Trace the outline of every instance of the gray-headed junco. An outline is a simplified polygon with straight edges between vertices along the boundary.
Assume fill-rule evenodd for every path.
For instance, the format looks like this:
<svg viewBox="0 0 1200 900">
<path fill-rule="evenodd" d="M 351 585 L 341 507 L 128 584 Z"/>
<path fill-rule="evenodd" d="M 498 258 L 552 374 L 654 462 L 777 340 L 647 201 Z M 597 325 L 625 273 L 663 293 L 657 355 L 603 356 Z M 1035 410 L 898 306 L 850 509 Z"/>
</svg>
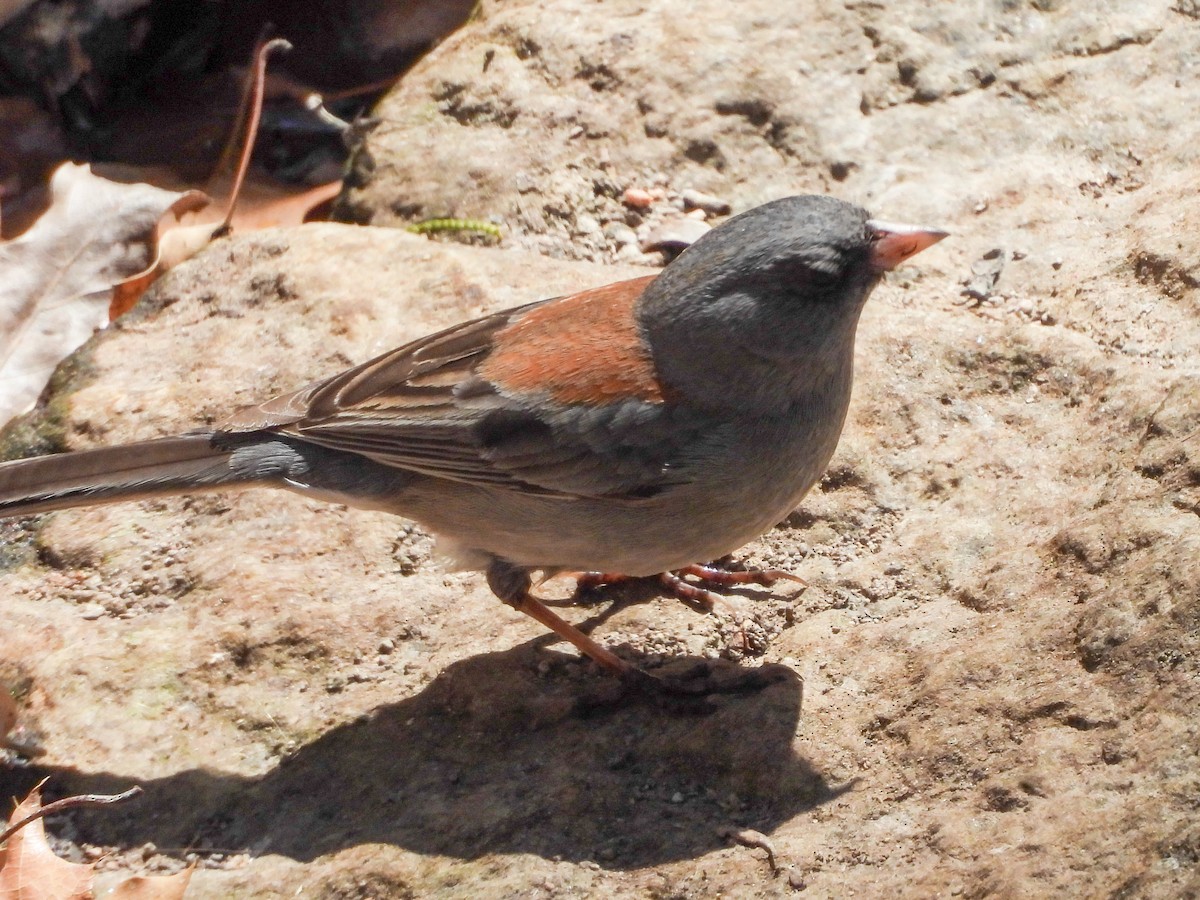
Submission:
<svg viewBox="0 0 1200 900">
<path fill-rule="evenodd" d="M 660 273 L 508 310 L 435 333 L 320 382 L 235 414 L 217 429 L 122 446 L 14 461 L 0 465 L 0 517 L 149 496 L 254 485 L 281 487 L 335 502 L 397 513 L 450 540 L 486 577 L 500 599 L 548 626 L 604 667 L 628 675 L 634 667 L 568 624 L 530 595 L 531 573 L 582 570 L 640 576 L 683 570 L 733 551 L 786 517 L 820 476 L 838 443 L 851 393 L 854 335 L 863 303 L 883 273 L 945 236 L 943 232 L 875 221 L 857 206 L 820 195 L 777 200 L 737 216 L 702 237 Z"/>
</svg>

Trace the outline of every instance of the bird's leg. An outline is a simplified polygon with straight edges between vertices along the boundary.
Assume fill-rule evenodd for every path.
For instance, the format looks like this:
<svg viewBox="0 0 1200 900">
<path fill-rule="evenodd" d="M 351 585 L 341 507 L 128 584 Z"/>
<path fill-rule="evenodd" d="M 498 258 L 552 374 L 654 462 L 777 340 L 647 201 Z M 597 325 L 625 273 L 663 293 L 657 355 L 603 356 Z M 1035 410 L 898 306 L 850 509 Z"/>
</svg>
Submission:
<svg viewBox="0 0 1200 900">
<path fill-rule="evenodd" d="M 664 572 L 659 575 L 660 581 L 675 597 L 686 602 L 694 603 L 711 613 L 717 604 L 727 599 L 721 595 L 685 581 L 677 572 Z M 678 570 L 685 572 L 689 570 Z"/>
<path fill-rule="evenodd" d="M 662 573 L 659 577 L 663 584 L 679 599 L 697 604 L 711 612 L 718 602 L 730 603 L 731 599 L 685 580 L 682 576 L 689 575 L 713 585 L 724 586 L 751 584 L 769 587 L 782 579 L 794 581 L 807 586 L 803 579 L 779 569 L 732 571 L 715 563 L 706 565 L 695 564 L 675 571 Z"/>
<path fill-rule="evenodd" d="M 735 674 L 714 672 L 706 660 L 684 672 L 669 677 L 652 674 L 618 657 L 553 612 L 530 594 L 532 582 L 527 570 L 497 558 L 488 566 L 487 575 L 489 586 L 503 602 L 533 618 L 573 645 L 604 668 L 617 675 L 627 687 L 655 696 L 666 695 L 694 705 L 688 709 L 707 709 L 705 695 L 717 693 L 737 693 L 761 689 L 779 680 L 778 674 L 765 672 L 760 669 L 738 670 Z"/>
<path fill-rule="evenodd" d="M 627 661 L 623 660 L 553 612 L 529 593 L 533 582 L 526 570 L 501 560 L 495 560 L 488 566 L 487 577 L 489 586 L 501 601 L 534 619 L 574 646 L 582 653 L 613 673 L 627 677 L 640 670 Z"/>
</svg>

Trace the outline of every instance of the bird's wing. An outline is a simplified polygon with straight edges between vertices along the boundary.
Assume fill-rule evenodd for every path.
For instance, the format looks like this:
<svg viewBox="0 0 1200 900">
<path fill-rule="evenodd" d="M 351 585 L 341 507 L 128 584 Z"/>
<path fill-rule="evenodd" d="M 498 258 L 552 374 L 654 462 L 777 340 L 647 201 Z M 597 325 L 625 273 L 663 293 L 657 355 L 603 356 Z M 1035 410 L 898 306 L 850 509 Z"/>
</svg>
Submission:
<svg viewBox="0 0 1200 900">
<path fill-rule="evenodd" d="M 633 304 L 652 278 L 644 278 L 533 304 L 468 322 L 418 340 L 326 380 L 239 413 L 222 427 L 224 431 L 276 430 L 318 445 L 361 455 L 387 465 L 472 484 L 518 489 L 566 498 L 586 496 L 648 497 L 688 479 L 677 460 L 678 452 L 696 435 L 659 383 L 633 317 Z"/>
</svg>

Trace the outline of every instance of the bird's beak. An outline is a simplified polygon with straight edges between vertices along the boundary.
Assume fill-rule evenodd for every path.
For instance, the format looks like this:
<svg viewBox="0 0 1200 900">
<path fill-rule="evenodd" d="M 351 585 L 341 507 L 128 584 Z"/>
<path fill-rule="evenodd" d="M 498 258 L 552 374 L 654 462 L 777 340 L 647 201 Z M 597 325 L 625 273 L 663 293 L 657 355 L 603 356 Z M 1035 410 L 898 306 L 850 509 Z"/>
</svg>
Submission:
<svg viewBox="0 0 1200 900">
<path fill-rule="evenodd" d="M 873 235 L 870 252 L 870 264 L 875 271 L 880 273 L 891 270 L 912 256 L 930 247 L 948 236 L 947 232 L 920 226 L 892 223 L 872 219 L 866 223 Z"/>
</svg>

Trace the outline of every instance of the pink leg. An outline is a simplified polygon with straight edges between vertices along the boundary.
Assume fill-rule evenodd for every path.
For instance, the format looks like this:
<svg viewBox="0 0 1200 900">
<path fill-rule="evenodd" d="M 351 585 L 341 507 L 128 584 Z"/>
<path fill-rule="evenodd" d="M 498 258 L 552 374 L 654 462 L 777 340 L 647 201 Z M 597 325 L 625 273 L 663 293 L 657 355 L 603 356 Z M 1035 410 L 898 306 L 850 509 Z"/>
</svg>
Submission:
<svg viewBox="0 0 1200 900">
<path fill-rule="evenodd" d="M 664 572 L 658 577 L 661 581 L 677 598 L 698 604 L 706 610 L 712 611 L 716 604 L 727 599 L 720 595 L 686 581 L 674 572 Z"/>
</svg>

